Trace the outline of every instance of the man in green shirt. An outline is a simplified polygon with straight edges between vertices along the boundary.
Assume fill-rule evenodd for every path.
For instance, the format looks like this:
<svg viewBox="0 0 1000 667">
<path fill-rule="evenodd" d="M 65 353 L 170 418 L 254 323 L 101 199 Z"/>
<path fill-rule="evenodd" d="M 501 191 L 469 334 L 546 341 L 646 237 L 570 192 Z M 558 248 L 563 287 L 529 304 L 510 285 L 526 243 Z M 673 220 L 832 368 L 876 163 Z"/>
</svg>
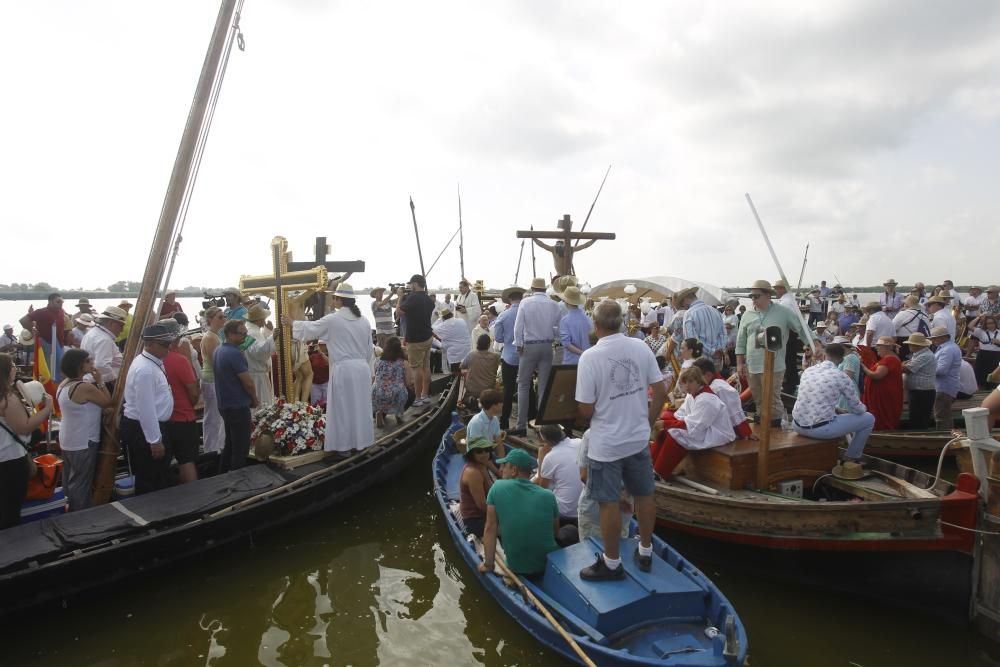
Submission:
<svg viewBox="0 0 1000 667">
<path fill-rule="evenodd" d="M 785 351 L 790 331 L 794 331 L 802 340 L 810 340 L 802 321 L 801 315 L 779 304 L 771 304 L 771 296 L 776 293 L 767 280 L 759 280 L 754 282 L 749 295 L 753 303 L 752 310 L 746 312 L 740 322 L 735 348 L 738 374 L 742 375 L 746 372 L 757 409 L 759 417 L 765 398 L 763 394 L 764 348 L 757 345 L 757 333 L 775 325 L 781 329 L 781 349 L 775 351 L 774 372 L 771 395 L 772 413 L 771 425 L 780 427 L 783 410 L 780 394 L 785 368 Z M 817 340 L 813 340 L 816 358 L 822 360 L 822 346 Z"/>
<path fill-rule="evenodd" d="M 484 560 L 479 567 L 481 574 L 493 571 L 498 531 L 502 537 L 508 569 L 516 573 L 526 575 L 538 575 L 544 572 L 547 554 L 559 548 L 555 540 L 560 516 L 554 493 L 531 482 L 530 478 L 536 459 L 522 449 L 512 449 L 506 457 L 496 460 L 501 466 L 502 479 L 493 484 L 487 495 L 487 514 L 483 537 Z"/>
</svg>

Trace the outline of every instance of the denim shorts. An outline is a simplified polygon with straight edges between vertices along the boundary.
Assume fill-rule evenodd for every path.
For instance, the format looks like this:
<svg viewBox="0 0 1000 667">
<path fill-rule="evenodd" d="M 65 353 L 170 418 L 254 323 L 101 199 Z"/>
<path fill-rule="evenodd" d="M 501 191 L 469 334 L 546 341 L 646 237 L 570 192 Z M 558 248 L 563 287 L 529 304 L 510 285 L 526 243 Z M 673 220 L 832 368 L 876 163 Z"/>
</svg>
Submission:
<svg viewBox="0 0 1000 667">
<path fill-rule="evenodd" d="M 651 455 L 648 447 L 644 447 L 641 451 L 618 460 L 608 462 L 596 461 L 588 457 L 587 492 L 591 499 L 599 503 L 618 502 L 623 484 L 626 491 L 631 495 L 639 497 L 652 495 L 655 488 Z"/>
</svg>

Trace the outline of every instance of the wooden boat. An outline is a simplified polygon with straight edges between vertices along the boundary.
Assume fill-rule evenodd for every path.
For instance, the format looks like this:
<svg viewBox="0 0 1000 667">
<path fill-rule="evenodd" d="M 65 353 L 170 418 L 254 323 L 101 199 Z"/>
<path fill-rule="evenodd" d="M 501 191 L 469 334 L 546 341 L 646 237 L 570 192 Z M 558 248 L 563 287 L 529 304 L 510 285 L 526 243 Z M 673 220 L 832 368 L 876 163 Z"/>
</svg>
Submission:
<svg viewBox="0 0 1000 667">
<path fill-rule="evenodd" d="M 939 456 L 942 450 L 955 437 L 951 431 L 928 431 L 891 430 L 873 432 L 869 438 L 865 448 L 866 453 L 873 456 L 892 459 L 915 457 L 926 457 L 935 458 Z M 994 429 L 992 433 L 995 438 L 1000 438 L 1000 429 Z M 952 456 L 955 451 L 949 450 L 945 456 Z"/>
<path fill-rule="evenodd" d="M 720 447 L 688 453 L 683 475 L 656 481 L 657 524 L 670 531 L 671 539 L 691 557 L 717 558 L 719 544 L 726 544 L 725 561 L 742 563 L 749 569 L 897 603 L 964 617 L 971 592 L 971 567 L 978 507 L 978 479 L 965 473 L 953 484 L 905 466 L 869 456 L 863 458 L 870 475 L 854 482 L 830 476 L 842 442 L 810 440 L 790 431 L 772 429 L 769 458 L 769 488 L 756 491 L 757 442 L 742 440 Z M 534 450 L 539 442 L 532 436 L 511 441 Z"/>
<path fill-rule="evenodd" d="M 547 611 L 592 662 L 601 665 L 670 665 L 703 666 L 744 665 L 747 654 L 747 637 L 740 619 L 720 590 L 700 571 L 664 541 L 654 536 L 654 560 L 652 572 L 643 573 L 634 565 L 631 554 L 636 548 L 636 539 L 622 540 L 622 560 L 627 578 L 620 582 L 586 582 L 579 578 L 578 570 L 593 562 L 594 552 L 603 549 L 598 541 L 592 539 L 551 553 L 541 582 L 520 578 L 527 590 Z M 474 536 L 471 542 L 465 535 L 457 508 L 463 457 L 456 449 L 450 432 L 445 432 L 433 463 L 434 490 L 456 547 L 471 572 L 509 615 L 544 645 L 571 660 L 582 660 L 537 607 L 530 604 L 517 587 L 506 585 L 502 576 L 480 574 L 477 569 L 481 559 Z"/>
<path fill-rule="evenodd" d="M 377 430 L 375 444 L 338 463 L 327 459 L 292 468 L 273 463 L 256 463 L 228 473 L 152 493 L 49 518 L 0 531 L 0 617 L 51 601 L 65 600 L 84 591 L 96 589 L 129 576 L 141 573 L 246 539 L 253 532 L 275 528 L 300 517 L 326 509 L 411 467 L 444 428 L 457 398 L 457 385 L 450 376 L 438 376 L 432 383 L 433 403 L 428 407 L 408 410 L 403 424 Z"/>
</svg>

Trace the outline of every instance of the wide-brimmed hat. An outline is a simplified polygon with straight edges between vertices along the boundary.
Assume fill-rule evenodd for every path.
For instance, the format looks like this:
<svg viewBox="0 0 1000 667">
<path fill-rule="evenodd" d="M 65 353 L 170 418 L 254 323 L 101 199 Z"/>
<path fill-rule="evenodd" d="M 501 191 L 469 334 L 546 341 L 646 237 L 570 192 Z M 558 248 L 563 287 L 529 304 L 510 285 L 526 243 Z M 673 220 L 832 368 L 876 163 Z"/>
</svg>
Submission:
<svg viewBox="0 0 1000 667">
<path fill-rule="evenodd" d="M 874 311 L 881 310 L 882 307 L 879 301 L 872 301 L 867 303 L 866 303 L 863 309 L 866 311 Z"/>
<path fill-rule="evenodd" d="M 13 326 L 10 324 L 5 324 L 3 328 L 4 331 L 8 331 L 8 330 L 12 331 L 13 330 Z"/>
<path fill-rule="evenodd" d="M 17 383 L 18 388 L 23 397 L 34 406 L 39 405 L 43 401 L 46 391 L 43 384 L 36 380 L 30 380 Z"/>
<path fill-rule="evenodd" d="M 912 295 L 905 298 L 903 304 L 904 308 L 912 308 L 919 305 L 919 297 L 915 296 L 916 295 Z"/>
<path fill-rule="evenodd" d="M 572 305 L 580 306 L 586 303 L 586 295 L 583 294 L 577 286 L 570 285 L 558 296 L 565 302 Z"/>
<path fill-rule="evenodd" d="M 377 299 L 377 295 L 381 295 L 386 291 L 386 287 L 375 287 L 370 292 L 370 296 Z"/>
<path fill-rule="evenodd" d="M 941 299 L 948 300 L 955 298 L 950 290 L 942 290 L 938 295 Z"/>
<path fill-rule="evenodd" d="M 471 451 L 476 449 L 491 450 L 495 447 L 495 443 L 490 441 L 488 438 L 480 436 L 471 440 L 467 445 L 467 451 Z"/>
<path fill-rule="evenodd" d="M 537 277 L 532 279 L 531 286 L 531 290 L 545 290 L 547 287 L 545 279 L 541 277 Z"/>
<path fill-rule="evenodd" d="M 96 322 L 93 316 L 87 313 L 84 313 L 74 318 L 74 322 L 89 328 L 95 326 Z"/>
<path fill-rule="evenodd" d="M 929 333 L 928 338 L 932 339 L 942 337 L 949 337 L 951 335 L 946 327 L 933 327 Z"/>
<path fill-rule="evenodd" d="M 684 300 L 693 297 L 697 296 L 698 287 L 694 286 L 695 287 L 690 287 L 679 290 L 674 293 L 672 298 L 676 308 L 681 308 Z"/>
<path fill-rule="evenodd" d="M 509 302 L 511 295 L 516 294 L 514 293 L 523 295 L 526 290 L 522 287 L 516 285 L 512 285 L 504 289 L 501 294 L 501 298 L 505 303 Z"/>
<path fill-rule="evenodd" d="M 992 285 L 988 287 L 984 290 L 988 293 L 1000 293 L 1000 286 Z"/>
<path fill-rule="evenodd" d="M 333 296 L 343 298 L 357 298 L 353 287 L 348 283 L 342 282 L 338 284 L 337 289 L 333 292 Z"/>
<path fill-rule="evenodd" d="M 145 340 L 151 340 L 171 342 L 178 337 L 171 326 L 165 321 L 159 321 L 144 328 L 142 332 L 142 338 Z M 177 325 L 175 320 L 173 325 Z"/>
<path fill-rule="evenodd" d="M 857 480 L 867 476 L 860 463 L 853 461 L 845 461 L 837 465 L 832 469 L 831 474 L 835 477 L 846 480 Z"/>
<path fill-rule="evenodd" d="M 923 347 L 930 346 L 931 342 L 924 334 L 917 332 L 910 334 L 904 342 L 906 345 Z"/>
<path fill-rule="evenodd" d="M 553 287 L 558 294 L 565 291 L 568 286 L 578 286 L 579 284 L 577 277 L 572 275 L 566 275 L 564 276 L 560 276 L 553 281 Z"/>
<path fill-rule="evenodd" d="M 501 464 L 506 463 L 510 463 L 520 468 L 528 470 L 534 469 L 536 465 L 536 459 L 522 449 L 514 448 L 503 458 L 497 459 L 496 463 Z"/>
<path fill-rule="evenodd" d="M 896 345 L 896 341 L 894 337 L 890 336 L 879 336 L 875 343 L 876 347 L 881 345 L 894 347 Z"/>
<path fill-rule="evenodd" d="M 127 310 L 132 308 L 132 304 L 128 301 L 126 300 L 122 300 L 117 307 L 122 309 Z"/>
<path fill-rule="evenodd" d="M 26 329 L 22 329 L 22 330 L 18 336 L 18 341 L 20 345 L 24 346 L 28 346 L 33 344 L 35 340 L 34 334 L 30 330 Z"/>
<path fill-rule="evenodd" d="M 90 304 L 89 299 L 85 298 L 80 298 L 77 303 L 76 307 L 84 306 L 88 306 L 89 308 Z"/>
<path fill-rule="evenodd" d="M 819 321 L 816 325 L 816 329 L 824 328 L 824 329 L 828 327 L 828 324 L 824 321 Z"/>
<path fill-rule="evenodd" d="M 883 286 L 888 285 L 896 286 L 898 283 L 895 279 L 891 278 L 883 282 Z"/>
<path fill-rule="evenodd" d="M 933 304 L 937 304 L 942 306 L 946 306 L 948 305 L 947 301 L 943 298 L 939 296 L 933 296 L 926 300 L 925 307 Z"/>
<path fill-rule="evenodd" d="M 272 313 L 264 306 L 258 303 L 250 307 L 247 313 L 246 320 L 253 322 L 261 320 L 266 320 Z"/>
<path fill-rule="evenodd" d="M 228 294 L 234 295 L 238 298 L 242 297 L 241 291 L 235 287 L 228 287 L 223 289 L 221 293 L 224 296 Z"/>
<path fill-rule="evenodd" d="M 860 320 L 859 320 L 850 324 L 848 328 L 861 327 L 865 326 L 866 323 Z"/>
<path fill-rule="evenodd" d="M 786 290 L 790 289 L 787 283 L 784 279 L 779 279 L 775 281 L 773 286 L 774 288 L 781 287 Z M 758 289 L 763 289 L 762 287 L 758 287 Z M 759 282 L 767 282 L 765 281 L 756 281 Z"/>
<path fill-rule="evenodd" d="M 109 320 L 124 324 L 127 322 L 128 315 L 126 311 L 119 307 L 109 306 L 96 318 L 99 320 Z"/>
<path fill-rule="evenodd" d="M 769 282 L 765 280 L 756 280 L 750 287 L 751 290 L 760 290 L 768 292 L 770 294 L 774 294 L 775 292 L 773 288 Z M 785 285 L 785 286 L 787 290 L 787 285 Z"/>
<path fill-rule="evenodd" d="M 846 346 L 853 347 L 853 343 L 852 343 L 851 339 L 845 336 L 838 336 L 840 335 L 834 337 L 832 343 Z"/>
</svg>

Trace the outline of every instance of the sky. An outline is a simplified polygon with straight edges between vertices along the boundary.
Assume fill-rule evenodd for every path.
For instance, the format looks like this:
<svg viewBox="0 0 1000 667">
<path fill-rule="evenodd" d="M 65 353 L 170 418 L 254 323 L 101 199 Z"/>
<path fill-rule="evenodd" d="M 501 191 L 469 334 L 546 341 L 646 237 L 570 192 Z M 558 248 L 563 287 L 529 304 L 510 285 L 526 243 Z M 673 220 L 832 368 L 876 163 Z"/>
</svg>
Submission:
<svg viewBox="0 0 1000 667">
<path fill-rule="evenodd" d="M 457 189 L 461 188 L 466 275 L 498 290 L 514 282 L 521 246 L 516 229 L 551 229 L 568 212 L 579 230 L 609 163 L 612 169 L 587 229 L 618 234 L 578 254 L 576 273 L 592 285 L 615 279 L 667 274 L 727 287 L 778 277 L 743 195 L 751 193 L 787 276 L 795 283 L 806 244 L 811 244 L 803 283 L 879 284 L 886 280 L 966 283 L 999 283 L 1000 207 L 996 194 L 1000 124 L 1000 6 L 995 0 L 840 2 L 379 2 L 304 0 L 248 0 L 241 19 L 247 49 L 231 56 L 170 286 L 236 284 L 240 275 L 268 272 L 270 239 L 285 235 L 297 260 L 311 258 L 315 236 L 329 236 L 333 259 L 365 259 L 368 269 L 351 280 L 357 287 L 404 281 L 419 268 L 408 197 L 415 201 L 425 264 L 429 266 L 458 227 Z M 219 4 L 203 0 L 139 1 L 37 0 L 8 4 L 0 30 L 4 104 L 0 105 L 0 217 L 8 233 L 0 283 L 45 281 L 66 289 L 140 279 Z M 454 285 L 460 276 L 457 240 L 429 273 L 431 285 Z M 532 278 L 530 250 L 526 245 L 518 282 Z M 538 274 L 553 270 L 549 255 L 538 249 Z"/>
</svg>

